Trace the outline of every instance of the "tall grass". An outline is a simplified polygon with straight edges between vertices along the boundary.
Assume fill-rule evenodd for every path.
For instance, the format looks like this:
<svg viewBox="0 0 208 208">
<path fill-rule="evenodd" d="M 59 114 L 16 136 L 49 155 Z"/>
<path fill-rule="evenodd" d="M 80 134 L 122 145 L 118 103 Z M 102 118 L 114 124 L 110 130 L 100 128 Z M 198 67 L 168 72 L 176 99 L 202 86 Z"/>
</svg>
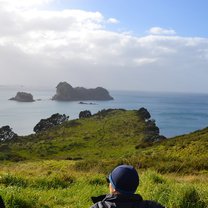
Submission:
<svg viewBox="0 0 208 208">
<path fill-rule="evenodd" d="M 204 181 L 199 181 L 195 182 L 189 181 L 189 182 L 181 180 L 180 182 L 172 177 L 167 176 L 163 176 L 159 174 L 154 171 L 148 171 L 142 174 L 142 183 L 139 189 L 139 191 L 143 196 L 146 199 L 156 200 L 167 207 L 174 208 L 204 208 L 208 207 L 208 188 L 205 188 Z M 208 183 L 208 177 L 205 182 Z M 180 176 L 182 178 L 184 177 Z"/>
<path fill-rule="evenodd" d="M 39 162 L 33 162 L 5 165 L 0 165 L 0 192 L 8 208 L 25 208 L 23 207 L 30 208 L 30 207 L 37 208 L 57 208 L 61 207 L 68 208 L 86 208 L 91 206 L 92 204 L 90 197 L 102 194 L 108 193 L 108 184 L 106 184 L 105 179 L 106 174 L 100 172 L 95 169 L 87 170 L 77 170 L 74 162 L 68 161 L 43 161 Z M 140 172 L 140 184 L 138 188 L 137 193 L 141 194 L 143 198 L 157 201 L 169 208 L 203 208 L 208 207 L 208 188 L 206 185 L 208 181 L 208 176 L 204 175 L 201 177 L 200 175 L 187 179 L 188 177 L 177 175 L 162 175 L 154 171 L 149 170 L 144 172 Z"/>
</svg>

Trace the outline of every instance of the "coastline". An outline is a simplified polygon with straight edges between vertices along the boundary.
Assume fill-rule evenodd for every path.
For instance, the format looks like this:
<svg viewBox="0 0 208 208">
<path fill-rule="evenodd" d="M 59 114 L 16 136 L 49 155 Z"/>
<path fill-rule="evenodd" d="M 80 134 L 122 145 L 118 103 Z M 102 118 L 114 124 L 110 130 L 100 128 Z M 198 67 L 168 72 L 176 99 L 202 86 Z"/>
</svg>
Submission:
<svg viewBox="0 0 208 208">
<path fill-rule="evenodd" d="M 9 97 L 15 94 L 18 89 L 15 87 L 0 87 L 0 126 L 8 125 L 19 135 L 27 135 L 33 133 L 32 129 L 41 119 L 46 118 L 55 113 L 65 114 L 69 116 L 69 120 L 78 118 L 79 112 L 85 110 L 90 110 L 93 114 L 102 109 L 115 108 L 123 108 L 129 110 L 138 109 L 142 107 L 147 108 L 151 115 L 156 121 L 157 126 L 160 128 L 160 132 L 167 137 L 171 137 L 189 133 L 206 127 L 208 126 L 208 95 L 200 93 L 201 94 L 191 93 L 172 93 L 158 92 L 124 91 L 112 90 L 110 92 L 115 99 L 108 101 L 96 101 L 96 105 L 79 105 L 80 101 L 64 102 L 59 102 L 50 100 L 56 90 L 52 89 L 29 89 L 34 96 L 34 99 L 42 99 L 38 102 L 28 103 L 21 103 L 8 101 Z"/>
</svg>

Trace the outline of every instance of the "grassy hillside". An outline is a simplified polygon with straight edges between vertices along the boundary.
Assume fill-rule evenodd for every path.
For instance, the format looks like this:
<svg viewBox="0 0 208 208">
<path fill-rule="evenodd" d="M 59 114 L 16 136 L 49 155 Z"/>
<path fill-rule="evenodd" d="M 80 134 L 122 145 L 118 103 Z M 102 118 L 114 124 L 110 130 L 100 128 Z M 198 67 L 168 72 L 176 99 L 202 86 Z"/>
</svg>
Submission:
<svg viewBox="0 0 208 208">
<path fill-rule="evenodd" d="M 114 166 L 124 163 L 133 165 L 138 169 L 141 179 L 141 184 L 137 191 L 146 199 L 153 199 L 165 205 L 169 208 L 203 208 L 208 207 L 208 190 L 207 186 L 208 182 L 208 128 L 185 135 L 165 140 L 158 137 L 158 129 L 152 121 L 145 119 L 143 114 L 138 111 L 112 110 L 107 110 L 88 118 L 79 119 L 66 122 L 62 125 L 41 133 L 31 135 L 24 137 L 19 137 L 15 140 L 0 142 L 0 192 L 9 208 L 20 207 L 22 208 L 39 207 L 47 208 L 52 207 L 79 208 L 90 207 L 91 204 L 90 197 L 108 192 L 107 185 L 105 181 L 105 177 Z"/>
<path fill-rule="evenodd" d="M 136 148 L 138 148 L 134 158 L 141 158 L 139 162 L 143 163 L 143 167 L 150 167 L 155 169 L 161 172 L 174 172 L 187 173 L 208 172 L 208 150 L 207 152 L 208 146 L 208 128 L 203 129 L 186 135 L 180 136 L 163 141 L 145 146 L 143 142 Z M 133 156 L 132 159 L 133 161 Z"/>
<path fill-rule="evenodd" d="M 73 120 L 65 123 L 60 126 L 41 133 L 24 137 L 20 137 L 15 140 L 5 142 L 0 144 L 1 154 L 1 159 L 12 159 L 16 160 L 33 159 L 40 159 L 44 158 L 49 159 L 71 159 L 82 159 L 103 158 L 107 159 L 113 157 L 118 158 L 135 152 L 135 145 L 144 138 L 147 125 L 144 119 L 139 116 L 137 111 L 113 110 L 98 114 L 90 118 Z"/>
<path fill-rule="evenodd" d="M 114 165 L 121 163 L 130 163 L 141 168 L 153 168 L 160 172 L 178 172 L 189 173 L 208 170 L 208 165 L 207 161 L 208 155 L 208 128 L 186 135 L 164 140 L 157 141 L 158 135 L 158 128 L 154 126 L 154 122 L 150 123 L 144 119 L 144 115 L 138 111 L 112 110 L 105 110 L 89 118 L 78 119 L 66 122 L 62 125 L 40 133 L 18 138 L 14 140 L 0 143 L 0 160 L 20 161 L 25 160 L 54 159 L 76 160 L 78 165 L 87 168 L 91 168 L 91 165 L 96 166 L 104 167 L 109 164 Z"/>
</svg>

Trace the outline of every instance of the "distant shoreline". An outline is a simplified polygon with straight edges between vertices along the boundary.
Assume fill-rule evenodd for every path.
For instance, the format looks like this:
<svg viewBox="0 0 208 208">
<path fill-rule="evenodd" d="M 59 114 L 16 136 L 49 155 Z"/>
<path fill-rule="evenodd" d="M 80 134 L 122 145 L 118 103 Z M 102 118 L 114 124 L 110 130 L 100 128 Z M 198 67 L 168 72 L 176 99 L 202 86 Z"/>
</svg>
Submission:
<svg viewBox="0 0 208 208">
<path fill-rule="evenodd" d="M 29 90 L 34 95 L 34 99 L 43 99 L 39 102 L 25 103 L 20 103 L 8 101 L 8 98 L 13 96 L 16 92 L 17 88 L 0 88 L 0 126 L 9 125 L 20 135 L 27 135 L 31 133 L 34 126 L 36 124 L 43 118 L 47 118 L 54 113 L 63 113 L 70 116 L 69 120 L 78 118 L 78 115 L 81 110 L 89 110 L 94 113 L 101 109 L 114 108 L 137 109 L 141 107 L 145 107 L 150 111 L 152 118 L 156 120 L 157 125 L 160 129 L 161 133 L 167 137 L 171 137 L 188 133 L 204 128 L 208 125 L 208 96 L 203 94 L 198 94 L 164 93 L 125 91 L 114 91 L 116 90 L 109 91 L 116 100 L 104 101 L 96 101 L 97 105 L 80 105 L 77 101 L 67 102 L 53 102 L 49 99 L 54 95 L 54 89 L 46 90 Z M 94 102 L 93 100 L 88 102 Z"/>
</svg>

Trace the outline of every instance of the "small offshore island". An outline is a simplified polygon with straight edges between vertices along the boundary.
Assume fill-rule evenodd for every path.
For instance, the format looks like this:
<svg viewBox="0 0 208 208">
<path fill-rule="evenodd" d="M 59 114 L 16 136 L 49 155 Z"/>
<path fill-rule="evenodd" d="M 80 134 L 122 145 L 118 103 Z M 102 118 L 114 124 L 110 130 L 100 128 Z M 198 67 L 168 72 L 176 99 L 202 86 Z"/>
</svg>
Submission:
<svg viewBox="0 0 208 208">
<path fill-rule="evenodd" d="M 12 100 L 20 102 L 33 102 L 36 100 L 33 99 L 33 95 L 29 93 L 23 92 L 17 92 L 16 96 L 9 99 L 10 100 Z"/>
<path fill-rule="evenodd" d="M 101 100 L 99 101 L 113 100 L 113 96 L 112 98 L 109 93 L 105 88 L 99 87 L 92 89 L 87 89 L 83 87 L 77 87 L 73 88 L 71 85 L 66 82 L 61 82 L 57 85 L 56 89 L 56 93 L 52 98 L 52 100 L 63 101 L 72 101 L 91 100 Z"/>
<path fill-rule="evenodd" d="M 101 87 L 97 87 L 92 89 L 87 89 L 83 87 L 77 87 L 73 88 L 71 85 L 66 82 L 61 82 L 57 85 L 56 89 L 56 93 L 52 98 L 52 100 L 63 101 L 80 101 L 79 105 L 80 104 L 88 104 L 93 105 L 96 103 L 86 103 L 81 101 L 93 100 L 102 101 L 112 100 L 114 99 L 105 88 Z M 16 96 L 9 99 L 9 100 L 21 102 L 34 102 L 33 96 L 31 93 L 23 92 L 17 92 Z M 41 101 L 41 99 L 37 99 L 36 101 Z"/>
</svg>

